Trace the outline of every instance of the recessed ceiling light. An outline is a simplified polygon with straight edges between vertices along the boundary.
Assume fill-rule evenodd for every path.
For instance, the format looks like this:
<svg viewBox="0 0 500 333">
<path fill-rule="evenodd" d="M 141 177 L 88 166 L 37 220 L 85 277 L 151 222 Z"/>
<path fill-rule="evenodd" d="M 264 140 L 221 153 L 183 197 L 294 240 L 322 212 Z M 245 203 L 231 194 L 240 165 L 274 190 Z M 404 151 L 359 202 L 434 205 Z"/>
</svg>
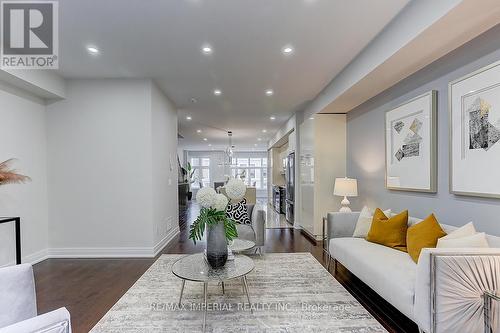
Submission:
<svg viewBox="0 0 500 333">
<path fill-rule="evenodd" d="M 192 117 L 190 116 L 186 116 L 186 120 L 192 120 Z"/>
<path fill-rule="evenodd" d="M 199 129 L 195 131 L 198 133 L 201 133 L 202 131 L 203 130 Z"/>
<path fill-rule="evenodd" d="M 213 146 L 211 145 L 213 144 L 208 144 L 209 147 Z"/>
<path fill-rule="evenodd" d="M 211 46 L 207 45 L 206 45 L 202 47 L 202 52 L 207 55 L 210 54 L 214 53 L 213 52 L 213 50 Z"/>
<path fill-rule="evenodd" d="M 257 138 L 257 141 L 261 141 L 262 139 L 261 138 Z"/>
<path fill-rule="evenodd" d="M 204 142 L 205 141 L 209 140 L 207 138 L 203 138 Z"/>
<path fill-rule="evenodd" d="M 257 145 L 259 144 L 254 144 L 255 147 L 259 146 Z"/>
<path fill-rule="evenodd" d="M 294 50 L 292 46 L 285 46 L 284 48 L 283 46 L 282 53 L 286 55 L 292 54 Z"/>
<path fill-rule="evenodd" d="M 213 93 L 215 93 L 213 94 L 217 96 L 221 95 L 222 91 L 221 93 L 221 90 L 217 89 L 215 89 Z"/>
<path fill-rule="evenodd" d="M 99 49 L 97 47 L 93 46 L 87 46 L 87 50 L 89 54 L 94 55 L 98 55 L 99 53 Z"/>
<path fill-rule="evenodd" d="M 264 129 L 263 128 L 262 133 L 267 133 L 267 131 L 268 130 Z"/>
<path fill-rule="evenodd" d="M 274 93 L 272 89 L 267 89 L 269 90 L 265 90 L 267 91 L 265 92 L 267 96 L 272 96 Z"/>
<path fill-rule="evenodd" d="M 274 120 L 277 118 L 274 116 L 270 116 L 270 120 Z"/>
<path fill-rule="evenodd" d="M 314 117 L 311 117 L 308 119 L 313 120 L 314 120 Z"/>
</svg>

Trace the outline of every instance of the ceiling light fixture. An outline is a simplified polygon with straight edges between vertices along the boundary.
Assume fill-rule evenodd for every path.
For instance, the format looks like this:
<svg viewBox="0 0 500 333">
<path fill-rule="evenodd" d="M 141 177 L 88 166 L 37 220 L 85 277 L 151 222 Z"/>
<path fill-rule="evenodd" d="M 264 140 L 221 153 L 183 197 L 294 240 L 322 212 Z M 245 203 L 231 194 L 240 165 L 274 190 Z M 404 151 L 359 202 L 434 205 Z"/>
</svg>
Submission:
<svg viewBox="0 0 500 333">
<path fill-rule="evenodd" d="M 202 131 L 203 130 L 199 129 L 195 131 L 198 133 L 201 133 Z"/>
<path fill-rule="evenodd" d="M 267 130 L 266 129 L 262 129 L 262 133 L 267 133 Z"/>
<path fill-rule="evenodd" d="M 213 144 L 208 144 L 209 147 L 213 146 L 211 145 Z"/>
<path fill-rule="evenodd" d="M 206 55 L 212 54 L 213 53 L 213 49 L 210 46 L 206 45 L 202 47 L 202 52 Z"/>
<path fill-rule="evenodd" d="M 314 120 L 314 117 L 311 117 L 308 119 L 313 120 Z"/>
<path fill-rule="evenodd" d="M 274 93 L 272 89 L 267 89 L 269 90 L 265 90 L 267 91 L 265 92 L 267 96 L 272 96 Z"/>
<path fill-rule="evenodd" d="M 218 96 L 222 94 L 221 90 L 217 89 L 215 89 L 213 93 L 214 93 L 214 95 Z"/>
<path fill-rule="evenodd" d="M 229 144 L 225 151 L 227 156 L 228 156 L 229 164 L 230 166 L 233 165 L 234 150 L 234 146 L 232 142 L 232 135 L 233 135 L 232 131 L 228 131 L 227 134 L 228 134 Z"/>
<path fill-rule="evenodd" d="M 99 53 L 99 49 L 97 47 L 93 46 L 87 46 L 87 50 L 90 55 L 98 55 Z"/>
<path fill-rule="evenodd" d="M 292 54 L 294 50 L 292 46 L 286 46 L 282 49 L 282 53 L 286 55 L 288 55 Z"/>
<path fill-rule="evenodd" d="M 272 120 L 272 121 L 276 119 L 276 117 L 274 116 L 270 116 L 270 120 Z"/>
<path fill-rule="evenodd" d="M 207 138 L 203 138 L 204 141 L 208 141 L 208 139 Z"/>
<path fill-rule="evenodd" d="M 186 116 L 186 120 L 189 120 L 187 121 L 192 120 L 192 117 L 190 116 Z"/>
<path fill-rule="evenodd" d="M 261 141 L 262 139 L 261 138 L 257 138 L 257 141 Z"/>
</svg>

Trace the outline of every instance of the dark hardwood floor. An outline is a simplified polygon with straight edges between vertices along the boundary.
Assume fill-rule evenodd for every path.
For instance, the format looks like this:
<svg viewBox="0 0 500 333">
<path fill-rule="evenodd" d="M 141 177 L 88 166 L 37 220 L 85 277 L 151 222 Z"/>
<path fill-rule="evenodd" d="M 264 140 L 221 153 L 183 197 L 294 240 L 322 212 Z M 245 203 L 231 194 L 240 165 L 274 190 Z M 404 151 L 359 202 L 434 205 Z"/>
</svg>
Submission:
<svg viewBox="0 0 500 333">
<path fill-rule="evenodd" d="M 151 259 L 49 259 L 34 266 L 36 285 L 38 308 L 39 313 L 44 313 L 65 306 L 71 314 L 73 333 L 87 333 L 150 266 L 157 258 Z M 372 315 L 384 325 L 389 332 L 402 333 L 414 333 L 418 332 L 417 326 L 399 312 L 338 263 L 335 273 L 331 264 L 330 267 L 333 275 Z M 267 229 L 265 252 L 309 252 L 321 263 L 326 266 L 326 257 L 323 252 L 321 243 L 314 244 L 299 231 L 292 229 Z M 202 244 L 194 245 L 192 241 L 188 239 L 189 226 L 200 211 L 195 203 L 179 211 L 180 234 L 168 246 L 163 249 L 162 254 L 175 253 L 193 253 L 202 251 Z"/>
</svg>

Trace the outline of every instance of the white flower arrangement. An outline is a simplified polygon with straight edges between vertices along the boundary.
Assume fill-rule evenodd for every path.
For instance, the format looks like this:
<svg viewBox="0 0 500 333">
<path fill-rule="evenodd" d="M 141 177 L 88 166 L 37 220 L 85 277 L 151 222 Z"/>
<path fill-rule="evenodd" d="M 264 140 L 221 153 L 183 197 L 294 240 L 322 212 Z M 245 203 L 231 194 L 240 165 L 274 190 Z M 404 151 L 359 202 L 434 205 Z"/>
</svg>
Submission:
<svg viewBox="0 0 500 333">
<path fill-rule="evenodd" d="M 228 199 L 225 195 L 218 193 L 220 194 L 216 194 L 214 202 L 212 206 L 212 208 L 216 209 L 218 211 L 225 211 L 228 203 Z"/>
<path fill-rule="evenodd" d="M 233 200 L 238 201 L 236 200 L 241 200 L 244 196 L 246 192 L 247 187 L 243 181 L 242 180 L 233 178 L 229 180 L 225 186 L 225 191 L 228 197 Z"/>
<path fill-rule="evenodd" d="M 217 194 L 213 188 L 209 187 L 204 187 L 199 190 L 198 191 L 196 195 L 196 200 L 201 206 L 205 208 L 209 208 L 213 206 L 215 203 Z"/>
</svg>

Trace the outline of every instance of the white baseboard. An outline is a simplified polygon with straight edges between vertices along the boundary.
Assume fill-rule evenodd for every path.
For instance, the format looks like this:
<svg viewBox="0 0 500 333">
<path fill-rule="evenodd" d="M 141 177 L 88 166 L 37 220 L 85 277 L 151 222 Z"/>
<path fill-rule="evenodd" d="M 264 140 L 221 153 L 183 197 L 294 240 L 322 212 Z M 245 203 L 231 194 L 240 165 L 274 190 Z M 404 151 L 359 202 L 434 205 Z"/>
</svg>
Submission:
<svg viewBox="0 0 500 333">
<path fill-rule="evenodd" d="M 35 264 L 40 262 L 49 258 L 49 253 L 48 249 L 44 249 L 40 251 L 39 251 L 21 258 L 23 263 L 28 263 Z"/>
<path fill-rule="evenodd" d="M 108 248 L 110 247 L 102 248 L 50 248 L 48 251 L 48 258 L 153 258 L 180 233 L 179 228 L 178 227 L 173 229 L 153 247 L 118 247 Z"/>
<path fill-rule="evenodd" d="M 143 257 L 145 258 L 154 257 L 153 252 L 151 247 L 113 247 L 99 248 L 49 248 L 49 258 L 122 258 Z"/>
<path fill-rule="evenodd" d="M 22 263 L 29 263 L 33 265 L 49 258 L 48 251 L 48 249 L 44 249 L 34 253 L 24 256 L 23 255 L 21 259 Z M 15 260 L 13 260 L 5 264 L 1 265 L 0 264 L 0 268 L 10 266 L 12 266 L 16 264 Z"/>
<path fill-rule="evenodd" d="M 139 247 L 87 248 L 51 248 L 42 250 L 26 256 L 22 256 L 22 263 L 26 263 L 35 264 L 47 259 L 54 258 L 152 258 L 159 254 L 163 248 L 169 244 L 180 232 L 179 228 L 177 227 L 173 229 L 153 247 Z M 15 265 L 14 259 L 13 261 L 0 265 L 0 268 Z"/>
<path fill-rule="evenodd" d="M 154 246 L 153 250 L 154 256 L 158 255 L 162 249 L 170 243 L 180 232 L 178 226 L 173 229 L 159 242 Z"/>
</svg>

